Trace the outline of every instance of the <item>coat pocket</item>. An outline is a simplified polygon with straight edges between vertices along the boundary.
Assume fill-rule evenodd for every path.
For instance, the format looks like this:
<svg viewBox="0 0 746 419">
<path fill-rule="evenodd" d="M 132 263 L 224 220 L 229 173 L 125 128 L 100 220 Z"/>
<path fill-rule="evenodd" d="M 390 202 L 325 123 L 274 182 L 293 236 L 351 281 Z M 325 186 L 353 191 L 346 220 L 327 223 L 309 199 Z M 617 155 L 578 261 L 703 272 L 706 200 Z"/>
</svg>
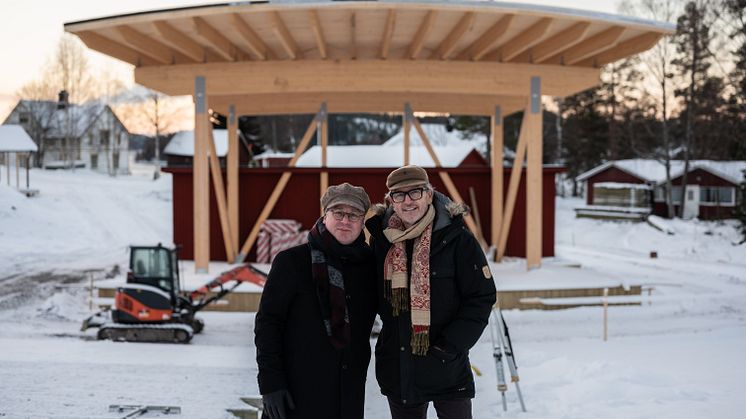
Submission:
<svg viewBox="0 0 746 419">
<path fill-rule="evenodd" d="M 468 362 L 468 358 L 465 353 L 458 353 L 455 358 L 449 360 L 445 357 L 436 357 L 431 351 L 425 357 L 414 357 L 416 371 L 415 378 L 415 382 L 419 390 L 426 395 L 435 395 L 459 391 L 468 384 L 471 378 Z"/>
</svg>

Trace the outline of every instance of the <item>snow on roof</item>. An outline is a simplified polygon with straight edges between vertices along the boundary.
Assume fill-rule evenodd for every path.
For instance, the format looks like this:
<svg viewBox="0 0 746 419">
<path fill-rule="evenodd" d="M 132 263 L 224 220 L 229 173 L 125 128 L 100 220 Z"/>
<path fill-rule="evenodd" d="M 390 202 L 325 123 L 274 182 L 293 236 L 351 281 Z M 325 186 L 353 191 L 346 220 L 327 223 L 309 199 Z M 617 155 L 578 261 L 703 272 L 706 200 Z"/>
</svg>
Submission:
<svg viewBox="0 0 746 419">
<path fill-rule="evenodd" d="M 357 145 L 353 146 L 327 146 L 327 167 L 386 168 L 403 166 L 403 147 L 390 147 L 383 145 Z M 443 167 L 457 167 L 474 148 L 472 144 L 465 143 L 461 144 L 442 146 L 433 146 L 435 152 Z M 297 167 L 319 167 L 321 159 L 321 146 L 313 146 L 299 157 Z M 425 147 L 410 147 L 410 163 L 424 167 L 436 167 Z"/>
<path fill-rule="evenodd" d="M 627 159 L 625 160 L 609 161 L 577 176 L 576 181 L 583 181 L 613 166 L 647 182 L 659 184 L 665 182 L 666 176 L 664 164 L 656 160 L 646 159 Z M 689 171 L 700 169 L 705 170 L 733 183 L 739 184 L 743 180 L 743 170 L 746 170 L 746 161 L 724 161 L 702 160 L 691 160 L 689 163 Z M 671 179 L 682 176 L 684 169 L 684 160 L 671 160 Z"/>
<path fill-rule="evenodd" d="M 421 124 L 423 130 L 428 139 L 433 146 L 442 146 L 460 144 L 470 144 L 474 149 L 480 143 L 486 143 L 487 139 L 483 134 L 477 134 L 469 139 L 463 139 L 461 131 L 455 130 L 448 131 L 444 125 L 440 124 Z M 404 135 L 403 129 L 382 144 L 384 147 L 403 147 Z M 411 127 L 410 134 L 410 146 L 422 146 L 422 140 L 417 130 Z"/>
<path fill-rule="evenodd" d="M 9 124 L 0 126 L 0 152 L 17 152 L 38 151 L 38 147 L 24 129 L 19 125 L 13 125 Z"/>
<path fill-rule="evenodd" d="M 173 136 L 164 150 L 164 154 L 179 156 L 187 156 L 192 157 L 194 154 L 194 131 L 181 131 Z M 228 145 L 228 134 L 226 129 L 213 129 L 213 135 L 215 142 L 216 152 L 219 158 L 227 155 Z"/>
<path fill-rule="evenodd" d="M 108 106 L 96 101 L 91 101 L 80 105 L 76 104 L 69 104 L 65 109 L 57 109 L 57 102 L 51 101 L 21 100 L 20 104 L 28 111 L 29 111 L 41 126 L 47 129 L 45 136 L 48 138 L 65 138 L 68 132 L 74 139 L 83 136 L 90 127 L 105 110 Z"/>
</svg>

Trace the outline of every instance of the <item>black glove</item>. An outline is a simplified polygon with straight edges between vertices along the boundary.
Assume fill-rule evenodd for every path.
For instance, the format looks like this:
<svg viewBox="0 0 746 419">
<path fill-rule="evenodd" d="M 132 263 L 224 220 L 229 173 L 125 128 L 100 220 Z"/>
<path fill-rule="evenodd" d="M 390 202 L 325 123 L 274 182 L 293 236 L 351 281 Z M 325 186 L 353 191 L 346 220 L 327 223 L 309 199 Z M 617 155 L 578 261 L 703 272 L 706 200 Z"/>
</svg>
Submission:
<svg viewBox="0 0 746 419">
<path fill-rule="evenodd" d="M 287 419 L 287 409 L 294 410 L 295 406 L 292 398 L 290 394 L 287 390 L 283 389 L 262 396 L 263 401 L 264 411 L 270 419 Z"/>
</svg>

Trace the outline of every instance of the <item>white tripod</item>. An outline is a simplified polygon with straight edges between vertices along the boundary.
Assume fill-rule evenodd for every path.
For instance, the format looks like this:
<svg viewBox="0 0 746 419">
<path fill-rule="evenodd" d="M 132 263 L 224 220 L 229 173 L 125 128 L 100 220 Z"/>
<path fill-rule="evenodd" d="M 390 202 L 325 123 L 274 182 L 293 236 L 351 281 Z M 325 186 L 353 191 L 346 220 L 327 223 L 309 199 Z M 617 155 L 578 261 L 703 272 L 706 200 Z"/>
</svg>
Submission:
<svg viewBox="0 0 746 419">
<path fill-rule="evenodd" d="M 519 384 L 519 377 L 517 371 L 517 367 L 514 358 L 512 345 L 506 324 L 499 308 L 492 310 L 490 325 L 490 334 L 493 347 L 493 355 L 495 362 L 497 377 L 497 389 L 501 393 L 503 410 L 507 412 L 507 405 L 505 393 L 507 390 L 507 384 L 503 367 L 503 357 L 506 358 L 511 377 L 511 381 L 514 383 L 523 413 L 526 411 Z"/>
</svg>

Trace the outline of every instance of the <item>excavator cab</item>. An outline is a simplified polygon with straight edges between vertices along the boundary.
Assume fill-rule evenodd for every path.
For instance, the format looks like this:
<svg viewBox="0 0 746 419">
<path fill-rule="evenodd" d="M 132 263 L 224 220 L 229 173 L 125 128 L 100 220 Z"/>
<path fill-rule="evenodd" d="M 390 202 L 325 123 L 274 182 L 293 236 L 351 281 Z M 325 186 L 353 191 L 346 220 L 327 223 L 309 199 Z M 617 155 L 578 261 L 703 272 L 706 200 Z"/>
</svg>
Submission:
<svg viewBox="0 0 746 419">
<path fill-rule="evenodd" d="M 177 250 L 167 248 L 159 244 L 158 246 L 132 246 L 130 254 L 130 266 L 127 279 L 127 283 L 134 283 L 154 286 L 174 296 L 179 294 L 180 288 Z"/>
</svg>

